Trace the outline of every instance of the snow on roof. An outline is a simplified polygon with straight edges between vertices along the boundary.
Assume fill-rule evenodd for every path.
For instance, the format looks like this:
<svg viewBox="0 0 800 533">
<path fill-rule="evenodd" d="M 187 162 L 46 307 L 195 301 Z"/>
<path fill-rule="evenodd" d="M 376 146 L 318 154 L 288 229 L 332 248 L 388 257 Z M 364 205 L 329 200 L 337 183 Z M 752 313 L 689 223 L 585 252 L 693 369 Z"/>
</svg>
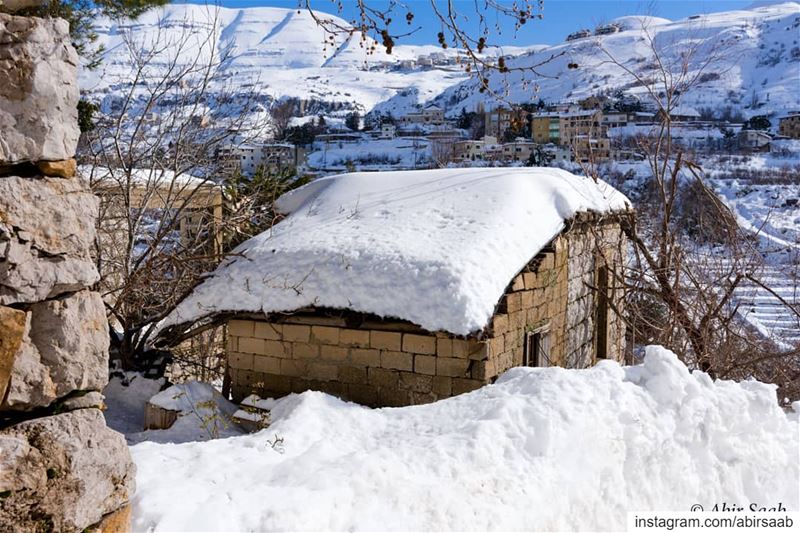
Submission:
<svg viewBox="0 0 800 533">
<path fill-rule="evenodd" d="M 683 105 L 679 105 L 670 110 L 670 115 L 674 116 L 701 117 L 700 113 L 694 108 L 689 106 Z"/>
<path fill-rule="evenodd" d="M 95 183 L 109 182 L 115 184 L 126 184 L 129 178 L 133 185 L 144 187 L 174 187 L 189 188 L 214 187 L 218 186 L 214 181 L 208 178 L 193 176 L 187 173 L 181 173 L 177 174 L 171 170 L 152 168 L 132 168 L 129 172 L 121 168 L 114 168 L 96 165 L 80 165 L 79 173 Z"/>
<path fill-rule="evenodd" d="M 310 306 L 344 309 L 407 320 L 430 331 L 444 330 L 461 336 L 484 329 L 511 279 L 565 227 L 565 221 L 581 211 L 609 212 L 626 209 L 630 204 L 624 196 L 609 185 L 553 168 L 475 168 L 371 173 L 353 173 L 321 178 L 278 199 L 278 208 L 289 216 L 271 229 L 247 241 L 167 317 L 162 327 L 194 321 L 218 312 L 287 312 Z"/>
</svg>

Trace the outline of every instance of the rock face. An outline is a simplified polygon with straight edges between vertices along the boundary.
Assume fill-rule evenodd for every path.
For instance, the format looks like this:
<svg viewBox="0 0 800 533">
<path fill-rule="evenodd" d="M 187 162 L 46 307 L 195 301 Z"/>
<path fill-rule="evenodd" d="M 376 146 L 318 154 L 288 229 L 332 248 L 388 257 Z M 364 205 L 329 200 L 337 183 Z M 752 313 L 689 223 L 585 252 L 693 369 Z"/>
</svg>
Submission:
<svg viewBox="0 0 800 533">
<path fill-rule="evenodd" d="M 108 363 L 109 333 L 107 320 L 102 299 L 97 292 L 83 291 L 70 296 L 48 301 L 32 306 L 32 323 L 30 336 L 34 344 L 38 349 L 44 364 L 48 367 L 56 387 L 57 396 L 63 396 L 73 390 L 102 390 L 108 382 Z"/>
<path fill-rule="evenodd" d="M 78 136 L 76 104 L 78 96 L 76 76 L 77 56 L 70 44 L 66 21 L 11 16 L 0 13 L 0 531 L 81 531 L 105 520 L 99 527 L 122 533 L 130 528 L 126 512 L 134 487 L 134 467 L 123 436 L 107 428 L 100 409 L 103 399 L 100 392 L 107 382 L 109 331 L 102 297 L 89 288 L 100 279 L 91 255 L 100 202 L 75 173 L 74 152 Z M 27 0 L 0 0 L 0 12 L 30 6 Z"/>
<path fill-rule="evenodd" d="M 8 396 L 2 404 L 2 410 L 24 411 L 48 406 L 55 400 L 76 391 L 103 390 L 108 380 L 108 352 L 109 344 L 108 325 L 101 297 L 96 292 L 82 291 L 68 296 L 35 304 L 30 307 L 29 324 L 10 374 Z"/>
<path fill-rule="evenodd" d="M 38 301 L 92 285 L 100 278 L 90 254 L 95 238 L 94 222 L 98 216 L 99 199 L 88 191 L 85 184 L 78 179 L 12 177 L 0 177 L 0 305 Z"/>
<path fill-rule="evenodd" d="M 45 0 L 0 0 L 0 9 L 5 11 L 12 12 L 18 11 L 18 10 L 30 7 L 34 7 L 45 4 Z"/>
<path fill-rule="evenodd" d="M 69 160 L 57 161 L 42 161 L 37 164 L 38 169 L 46 176 L 51 176 L 65 178 L 70 178 L 75 176 L 77 172 L 77 161 L 74 159 L 67 159 Z"/>
<path fill-rule="evenodd" d="M 57 19 L 39 19 L 0 14 L 0 132 L 0 161 L 7 163 L 65 160 L 73 157 L 79 136 L 77 121 L 77 104 L 79 96 L 77 81 L 78 56 L 70 44 L 67 21 Z"/>
<path fill-rule="evenodd" d="M 0 405 L 0 411 L 24 411 L 48 406 L 57 399 L 56 388 L 46 366 L 43 364 L 38 350 L 29 337 L 31 313 L 26 313 L 25 327 L 21 345 L 14 359 L 6 394 Z"/>
<path fill-rule="evenodd" d="M 0 306 L 0 399 L 4 398 L 10 379 L 16 356 L 22 344 L 23 338 L 25 334 L 26 318 L 26 314 L 21 311 L 7 307 Z"/>
<path fill-rule="evenodd" d="M 32 531 L 81 531 L 88 525 L 97 523 L 107 514 L 113 512 L 125 504 L 133 493 L 135 467 L 132 463 L 124 438 L 106 427 L 102 413 L 96 409 L 83 409 L 67 413 L 23 422 L 0 432 L 0 493 L 5 495 L 0 501 L 0 523 L 5 531 L 23 532 Z"/>
</svg>

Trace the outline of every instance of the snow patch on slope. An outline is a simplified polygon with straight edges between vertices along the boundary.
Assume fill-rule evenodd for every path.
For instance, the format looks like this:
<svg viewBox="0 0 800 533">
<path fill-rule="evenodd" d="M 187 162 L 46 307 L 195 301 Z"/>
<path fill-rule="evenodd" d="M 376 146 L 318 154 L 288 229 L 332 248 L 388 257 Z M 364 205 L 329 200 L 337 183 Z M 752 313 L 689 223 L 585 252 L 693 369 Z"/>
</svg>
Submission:
<svg viewBox="0 0 800 533">
<path fill-rule="evenodd" d="M 369 409 L 314 391 L 279 399 L 272 412 L 273 426 L 255 435 L 182 445 L 139 444 L 130 449 L 138 468 L 133 529 L 156 531 L 229 530 L 244 531 L 303 530 L 624 530 L 628 510 L 687 511 L 697 502 L 708 509 L 716 503 L 784 505 L 790 511 L 800 509 L 800 481 L 798 405 L 789 417 L 777 406 L 774 386 L 755 382 L 714 381 L 702 372 L 690 373 L 675 355 L 659 347 L 649 347 L 643 365 L 625 368 L 607 360 L 587 370 L 516 368 L 505 373 L 496 384 L 433 404 L 401 408 Z M 283 439 L 283 454 L 274 449 L 276 436 Z"/>
</svg>

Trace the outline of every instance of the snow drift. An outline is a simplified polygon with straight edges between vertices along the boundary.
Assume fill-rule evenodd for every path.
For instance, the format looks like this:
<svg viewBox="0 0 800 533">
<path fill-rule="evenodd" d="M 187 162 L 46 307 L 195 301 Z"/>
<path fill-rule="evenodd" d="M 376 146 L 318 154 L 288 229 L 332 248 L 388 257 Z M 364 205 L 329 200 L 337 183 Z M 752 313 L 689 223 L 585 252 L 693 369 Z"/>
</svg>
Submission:
<svg viewBox="0 0 800 533">
<path fill-rule="evenodd" d="M 287 397 L 275 403 L 272 427 L 254 435 L 183 445 L 138 444 L 131 449 L 138 468 L 138 491 L 134 501 L 134 529 L 164 531 L 195 530 L 623 530 L 628 510 L 688 510 L 696 502 L 708 509 L 716 502 L 779 504 L 790 510 L 799 509 L 798 408 L 788 416 L 777 406 L 774 386 L 753 382 L 712 381 L 705 373 L 688 371 L 673 354 L 660 347 L 649 347 L 642 366 L 624 368 L 608 360 L 588 370 L 514 368 L 503 375 L 495 385 L 429 405 L 371 410 L 315 391 Z M 276 436 L 284 441 L 276 451 Z"/>
<path fill-rule="evenodd" d="M 277 206 L 290 215 L 271 229 L 245 242 L 165 320 L 164 326 L 194 321 L 219 311 L 265 312 L 291 311 L 310 306 L 346 309 L 407 320 L 431 331 L 442 330 L 464 335 L 484 328 L 511 279 L 565 227 L 565 221 L 582 211 L 609 212 L 627 209 L 629 200 L 609 185 L 553 168 L 474 168 L 415 171 L 345 174 L 317 180 L 280 198 Z"/>
</svg>

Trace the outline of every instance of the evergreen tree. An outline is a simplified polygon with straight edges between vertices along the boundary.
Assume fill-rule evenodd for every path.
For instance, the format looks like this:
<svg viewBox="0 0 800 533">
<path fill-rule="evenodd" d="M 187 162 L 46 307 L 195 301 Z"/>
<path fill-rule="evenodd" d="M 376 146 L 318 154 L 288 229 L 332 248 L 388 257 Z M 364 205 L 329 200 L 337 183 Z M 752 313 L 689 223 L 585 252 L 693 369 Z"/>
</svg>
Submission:
<svg viewBox="0 0 800 533">
<path fill-rule="evenodd" d="M 745 129 L 762 130 L 769 130 L 771 126 L 770 120 L 764 115 L 758 115 L 750 118 L 745 124 Z"/>
<path fill-rule="evenodd" d="M 353 111 L 346 116 L 345 123 L 346 127 L 353 131 L 360 131 L 360 115 L 357 111 Z"/>
</svg>

